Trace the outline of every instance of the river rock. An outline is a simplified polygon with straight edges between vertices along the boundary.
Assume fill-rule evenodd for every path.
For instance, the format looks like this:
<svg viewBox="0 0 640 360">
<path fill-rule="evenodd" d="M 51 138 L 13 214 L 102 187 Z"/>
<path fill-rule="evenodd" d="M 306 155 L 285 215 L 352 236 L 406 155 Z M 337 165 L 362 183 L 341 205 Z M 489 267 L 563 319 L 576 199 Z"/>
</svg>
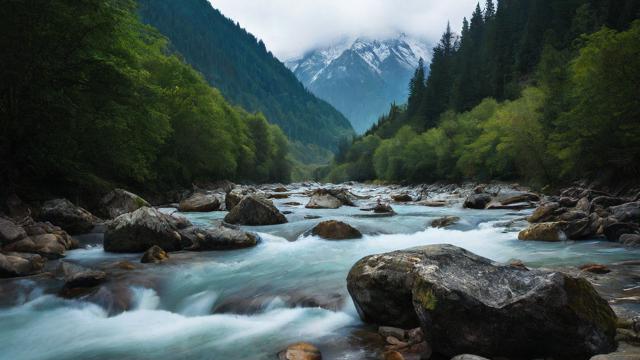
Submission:
<svg viewBox="0 0 640 360">
<path fill-rule="evenodd" d="M 54 199 L 45 202 L 40 210 L 39 219 L 45 221 L 51 222 L 53 224 L 62 228 L 70 234 L 81 234 L 90 232 L 94 226 L 98 219 L 88 211 L 75 205 L 66 199 Z"/>
<path fill-rule="evenodd" d="M 0 253 L 0 278 L 19 277 L 33 275 L 42 272 L 43 269 L 47 259 L 39 255 L 18 253 L 5 253 L 7 254 Z"/>
<path fill-rule="evenodd" d="M 492 198 L 489 194 L 482 193 L 484 194 L 473 194 L 468 196 L 465 200 L 463 206 L 464 208 L 477 209 L 484 209 L 491 202 Z"/>
<path fill-rule="evenodd" d="M 64 261 L 59 266 L 59 272 L 61 272 L 65 281 L 65 289 L 84 288 L 89 288 L 94 287 L 106 281 L 108 275 L 103 271 L 91 269 Z"/>
<path fill-rule="evenodd" d="M 305 207 L 313 209 L 333 209 L 341 207 L 343 205 L 354 206 L 354 204 L 349 193 L 343 189 L 316 189 L 312 194 L 309 201 Z"/>
<path fill-rule="evenodd" d="M 627 246 L 640 246 L 640 234 L 625 234 L 621 235 L 618 241 L 622 244 L 626 245 Z"/>
<path fill-rule="evenodd" d="M 539 206 L 535 209 L 533 213 L 529 216 L 527 220 L 532 223 L 544 222 L 550 220 L 555 214 L 558 209 L 560 209 L 560 205 L 555 202 L 549 202 L 551 203 L 546 203 Z"/>
<path fill-rule="evenodd" d="M 0 217 L 0 248 L 5 245 L 12 243 L 27 237 L 27 235 L 24 229 L 13 221 L 9 219 Z"/>
<path fill-rule="evenodd" d="M 468 354 L 460 354 L 462 355 L 458 355 L 450 359 L 451 360 L 490 360 L 488 359 L 480 356 Z"/>
<path fill-rule="evenodd" d="M 609 241 L 619 241 L 620 237 L 626 234 L 635 234 L 640 233 L 640 228 L 637 224 L 631 223 L 624 223 L 612 222 L 604 225 L 603 233 Z"/>
<path fill-rule="evenodd" d="M 114 189 L 103 197 L 100 202 L 102 210 L 102 215 L 110 219 L 113 219 L 123 214 L 132 212 L 142 207 L 150 207 L 150 204 L 145 200 L 139 196 L 123 189 Z"/>
<path fill-rule="evenodd" d="M 444 216 L 444 217 L 436 219 L 431 222 L 431 227 L 438 228 L 443 228 L 447 227 L 456 223 L 460 220 L 460 218 L 456 216 Z"/>
<path fill-rule="evenodd" d="M 379 327 L 378 328 L 378 332 L 383 338 L 392 337 L 402 340 L 406 339 L 406 330 L 400 328 L 387 326 L 381 326 Z"/>
<path fill-rule="evenodd" d="M 340 221 L 332 220 L 327 220 L 329 221 L 324 221 L 316 225 L 312 230 L 312 234 L 330 240 L 340 240 L 361 238 L 362 236 L 361 232 L 355 228 L 350 225 Z"/>
<path fill-rule="evenodd" d="M 606 274 L 612 271 L 609 268 L 604 265 L 600 264 L 585 264 L 579 267 L 580 271 L 588 272 L 596 274 Z"/>
<path fill-rule="evenodd" d="M 179 211 L 184 212 L 208 212 L 220 210 L 221 203 L 221 195 L 212 193 L 195 193 L 188 198 L 183 200 L 179 204 Z"/>
<path fill-rule="evenodd" d="M 290 345 L 284 350 L 277 355 L 280 360 L 322 360 L 321 352 L 318 348 L 313 345 L 308 343 L 301 342 Z"/>
<path fill-rule="evenodd" d="M 26 237 L 4 246 L 2 250 L 12 252 L 35 253 L 50 259 L 57 259 L 65 256 L 66 250 L 73 249 L 78 247 L 77 241 L 70 237 L 68 233 L 59 227 L 46 222 L 36 222 L 28 217 L 23 224 L 23 228 L 27 235 Z"/>
<path fill-rule="evenodd" d="M 287 221 L 286 217 L 275 207 L 271 201 L 260 196 L 254 195 L 247 195 L 234 207 L 230 211 L 225 217 L 224 221 L 231 224 L 248 225 L 256 226 L 259 225 L 270 225 L 286 223 Z"/>
<path fill-rule="evenodd" d="M 496 199 L 501 205 L 506 206 L 515 204 L 519 203 L 536 202 L 540 201 L 539 195 L 533 193 L 525 192 L 513 191 L 499 194 Z"/>
<path fill-rule="evenodd" d="M 549 357 L 566 359 L 585 358 L 595 354 L 608 352 L 615 349 L 616 316 L 608 305 L 585 279 L 571 277 L 562 273 L 520 269 L 506 265 L 500 265 L 452 245 L 433 245 L 364 257 L 353 266 L 347 279 L 348 290 L 362 319 L 382 325 L 406 327 L 419 323 L 434 351 L 445 356 L 473 353 L 488 357 L 526 358 Z"/>
<path fill-rule="evenodd" d="M 610 207 L 609 210 L 613 216 L 620 222 L 629 222 L 639 224 L 640 222 L 640 201 L 638 201 Z"/>
<path fill-rule="evenodd" d="M 560 222 L 549 222 L 547 223 L 540 223 L 534 224 L 527 228 L 521 231 L 518 235 L 518 240 L 531 240 L 553 242 L 561 241 L 566 240 L 566 236 L 563 230 L 565 224 Z"/>
<path fill-rule="evenodd" d="M 409 202 L 413 201 L 413 199 L 410 195 L 406 193 L 401 193 L 403 194 L 395 194 L 391 195 L 391 197 L 394 201 L 399 202 Z"/>
<path fill-rule="evenodd" d="M 246 248 L 256 246 L 258 238 L 255 234 L 243 231 L 237 228 L 233 228 L 228 226 L 220 226 L 211 228 L 205 228 L 192 227 L 185 229 L 180 232 L 183 238 L 183 245 L 186 250 L 197 251 L 228 250 Z M 184 239 L 189 239 L 189 244 L 185 243 Z"/>
<path fill-rule="evenodd" d="M 176 251 L 182 249 L 181 242 L 181 237 L 177 231 L 191 223 L 183 219 L 179 219 L 162 213 L 156 209 L 148 207 L 142 207 L 136 211 L 118 216 L 117 218 L 109 222 L 104 237 L 104 250 L 110 252 L 119 252 L 123 253 L 132 252 L 143 252 L 155 245 L 157 245 L 166 251 Z"/>
<path fill-rule="evenodd" d="M 145 251 L 141 259 L 141 263 L 152 263 L 157 264 L 162 262 L 168 259 L 169 255 L 160 246 L 154 245 Z"/>
</svg>

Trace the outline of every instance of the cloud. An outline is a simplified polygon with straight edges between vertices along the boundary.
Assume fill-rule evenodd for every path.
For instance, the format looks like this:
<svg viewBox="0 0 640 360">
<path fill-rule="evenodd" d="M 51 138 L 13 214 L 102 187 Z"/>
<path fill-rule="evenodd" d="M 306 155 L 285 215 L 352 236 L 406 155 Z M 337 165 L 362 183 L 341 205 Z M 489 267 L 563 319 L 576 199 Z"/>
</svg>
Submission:
<svg viewBox="0 0 640 360">
<path fill-rule="evenodd" d="M 464 16 L 470 16 L 478 0 L 209 0 L 213 6 L 232 19 L 257 37 L 262 39 L 270 50 L 283 61 L 298 56 L 312 49 L 330 45 L 348 38 L 365 37 L 384 39 L 402 32 L 433 44 L 438 40 L 450 20 L 453 29 L 459 29 Z"/>
</svg>

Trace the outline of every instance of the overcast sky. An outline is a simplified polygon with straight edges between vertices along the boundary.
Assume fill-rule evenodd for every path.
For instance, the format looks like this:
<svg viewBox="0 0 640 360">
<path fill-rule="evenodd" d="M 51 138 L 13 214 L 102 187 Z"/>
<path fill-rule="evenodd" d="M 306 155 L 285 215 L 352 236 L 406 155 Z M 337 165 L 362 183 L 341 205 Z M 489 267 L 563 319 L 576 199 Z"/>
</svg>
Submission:
<svg viewBox="0 0 640 360">
<path fill-rule="evenodd" d="M 390 37 L 401 32 L 435 43 L 445 29 L 448 19 L 456 31 L 461 27 L 462 18 L 471 14 L 478 0 L 208 0 L 225 15 L 240 23 L 247 30 L 263 40 L 269 49 L 282 60 L 299 56 L 312 49 L 330 45 L 343 39 L 361 36 L 381 39 Z"/>
</svg>

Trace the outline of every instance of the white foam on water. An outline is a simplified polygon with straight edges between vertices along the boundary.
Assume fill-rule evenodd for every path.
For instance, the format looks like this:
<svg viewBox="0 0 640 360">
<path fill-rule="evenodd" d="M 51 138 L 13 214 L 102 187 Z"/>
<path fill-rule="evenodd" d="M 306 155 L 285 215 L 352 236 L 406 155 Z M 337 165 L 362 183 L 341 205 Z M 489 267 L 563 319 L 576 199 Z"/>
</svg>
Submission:
<svg viewBox="0 0 640 360">
<path fill-rule="evenodd" d="M 178 308 L 177 312 L 182 315 L 187 316 L 202 316 L 210 314 L 213 306 L 218 297 L 217 293 L 210 291 L 203 291 L 189 296 L 182 300 Z"/>
<path fill-rule="evenodd" d="M 133 295 L 133 310 L 154 310 L 158 308 L 160 303 L 160 298 L 155 290 L 146 288 L 138 287 L 130 287 Z"/>
</svg>

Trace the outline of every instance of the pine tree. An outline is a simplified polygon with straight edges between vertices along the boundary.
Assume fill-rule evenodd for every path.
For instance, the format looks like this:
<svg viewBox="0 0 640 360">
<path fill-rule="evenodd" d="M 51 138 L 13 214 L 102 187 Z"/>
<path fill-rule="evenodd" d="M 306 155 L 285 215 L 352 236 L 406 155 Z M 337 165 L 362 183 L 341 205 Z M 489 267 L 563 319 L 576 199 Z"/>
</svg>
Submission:
<svg viewBox="0 0 640 360">
<path fill-rule="evenodd" d="M 413 117 L 417 112 L 420 107 L 424 94 L 426 84 L 425 80 L 424 61 L 420 57 L 418 65 L 411 80 L 410 79 L 409 92 L 408 104 L 407 113 L 409 118 Z"/>
<path fill-rule="evenodd" d="M 486 3 L 485 7 L 485 11 L 484 16 L 485 22 L 490 20 L 491 19 L 495 16 L 495 7 L 493 1 L 494 0 L 487 0 Z"/>
</svg>

